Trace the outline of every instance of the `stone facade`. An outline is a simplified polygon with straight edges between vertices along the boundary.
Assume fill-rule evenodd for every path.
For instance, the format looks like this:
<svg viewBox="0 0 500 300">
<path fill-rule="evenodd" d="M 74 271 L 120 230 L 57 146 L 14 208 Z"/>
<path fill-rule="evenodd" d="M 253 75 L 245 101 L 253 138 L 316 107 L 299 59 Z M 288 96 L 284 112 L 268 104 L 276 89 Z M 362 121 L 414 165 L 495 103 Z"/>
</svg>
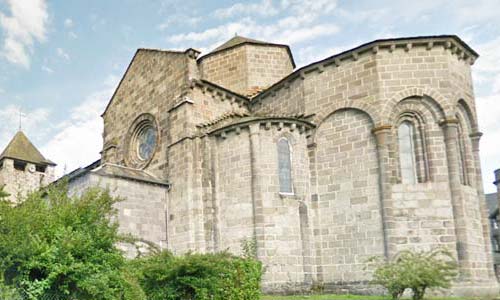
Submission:
<svg viewBox="0 0 500 300">
<path fill-rule="evenodd" d="M 452 291 L 455 295 L 497 294 L 498 285 L 494 275 L 479 159 L 479 138 L 470 67 L 478 55 L 456 36 L 436 36 L 375 41 L 293 71 L 293 60 L 286 46 L 236 38 L 214 52 L 198 58 L 198 52 L 192 49 L 181 52 L 139 49 L 104 113 L 104 146 L 101 165 L 104 171 L 88 170 L 69 182 L 74 191 L 98 183 L 88 176 L 121 178 L 113 183 L 113 194 L 126 198 L 120 210 L 120 223 L 123 230 L 154 242 L 176 253 L 190 251 L 209 252 L 225 250 L 240 254 L 242 239 L 256 239 L 257 256 L 266 266 L 263 287 L 266 292 L 283 293 L 310 289 L 314 285 L 323 285 L 327 290 L 369 293 L 370 270 L 365 270 L 367 258 L 374 255 L 392 257 L 402 250 L 427 250 L 437 247 L 447 247 L 459 262 L 460 274 Z M 402 123 L 411 125 L 411 161 L 406 161 L 398 130 Z M 412 165 L 413 181 L 409 182 L 400 168 L 403 163 Z M 155 139 L 141 138 L 144 126 L 156 129 Z M 276 145 L 283 140 L 289 145 L 285 160 Z M 129 158 L 145 152 L 139 168 Z M 283 192 L 282 184 L 291 177 L 292 191 Z M 290 169 L 280 167 L 286 159 L 290 160 Z"/>
</svg>

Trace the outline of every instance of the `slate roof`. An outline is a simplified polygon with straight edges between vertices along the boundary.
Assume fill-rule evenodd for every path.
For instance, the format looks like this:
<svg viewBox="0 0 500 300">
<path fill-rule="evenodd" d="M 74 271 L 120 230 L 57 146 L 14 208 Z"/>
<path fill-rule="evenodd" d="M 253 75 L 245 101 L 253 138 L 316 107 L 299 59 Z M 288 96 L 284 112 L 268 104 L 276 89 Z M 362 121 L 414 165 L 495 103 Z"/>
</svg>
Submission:
<svg viewBox="0 0 500 300">
<path fill-rule="evenodd" d="M 168 182 L 161 180 L 150 174 L 142 170 L 130 168 L 118 165 L 110 164 L 104 164 L 91 171 L 97 174 L 104 176 L 121 178 L 126 179 L 153 184 L 165 186 L 171 185 Z"/>
<path fill-rule="evenodd" d="M 39 151 L 31 142 L 27 137 L 22 131 L 18 131 L 10 142 L 0 156 L 0 160 L 7 158 L 14 159 L 36 164 L 43 165 L 55 165 L 55 163 L 45 158 Z"/>
</svg>

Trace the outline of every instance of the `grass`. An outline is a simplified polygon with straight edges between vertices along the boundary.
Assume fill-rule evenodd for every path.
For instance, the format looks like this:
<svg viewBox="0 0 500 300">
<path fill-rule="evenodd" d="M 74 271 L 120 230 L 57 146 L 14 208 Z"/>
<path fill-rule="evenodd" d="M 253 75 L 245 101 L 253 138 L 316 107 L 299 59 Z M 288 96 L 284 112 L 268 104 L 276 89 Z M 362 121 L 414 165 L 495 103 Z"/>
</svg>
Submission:
<svg viewBox="0 0 500 300">
<path fill-rule="evenodd" d="M 386 296 L 372 296 L 350 295 L 336 295 L 330 294 L 332 295 L 312 295 L 290 296 L 263 296 L 260 300 L 390 300 L 390 297 Z M 495 298 L 472 298 L 450 297 L 429 297 L 425 299 L 434 300 L 491 300 Z M 411 299 L 409 298 L 403 298 L 406 299 Z"/>
</svg>

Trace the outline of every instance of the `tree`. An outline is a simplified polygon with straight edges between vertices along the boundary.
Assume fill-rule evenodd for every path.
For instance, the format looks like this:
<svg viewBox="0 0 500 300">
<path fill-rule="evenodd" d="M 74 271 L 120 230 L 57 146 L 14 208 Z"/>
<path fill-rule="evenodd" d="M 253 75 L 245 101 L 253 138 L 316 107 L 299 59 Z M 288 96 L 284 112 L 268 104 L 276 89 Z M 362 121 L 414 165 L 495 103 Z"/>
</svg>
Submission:
<svg viewBox="0 0 500 300">
<path fill-rule="evenodd" d="M 375 262 L 377 266 L 373 276 L 373 283 L 382 285 L 386 288 L 393 299 L 399 299 L 407 288 L 412 290 L 414 300 L 422 300 L 428 288 L 449 288 L 451 281 L 457 274 L 456 270 L 457 266 L 455 261 L 450 252 L 445 249 L 437 249 L 428 252 L 423 252 L 401 251 L 392 261 L 381 261 L 380 258 L 371 258 L 370 261 Z"/>
<path fill-rule="evenodd" d="M 127 299 L 124 293 L 133 294 L 134 284 L 124 271 L 125 259 L 115 245 L 121 240 L 116 222 L 111 221 L 116 212 L 113 206 L 119 200 L 110 196 L 108 192 L 97 189 L 90 189 L 79 197 L 69 197 L 65 187 L 59 186 L 42 191 L 31 193 L 16 206 L 3 203 L 0 212 L 0 279 L 7 286 L 14 287 L 23 294 L 24 299 L 39 299 L 52 295 L 58 299 Z"/>
</svg>

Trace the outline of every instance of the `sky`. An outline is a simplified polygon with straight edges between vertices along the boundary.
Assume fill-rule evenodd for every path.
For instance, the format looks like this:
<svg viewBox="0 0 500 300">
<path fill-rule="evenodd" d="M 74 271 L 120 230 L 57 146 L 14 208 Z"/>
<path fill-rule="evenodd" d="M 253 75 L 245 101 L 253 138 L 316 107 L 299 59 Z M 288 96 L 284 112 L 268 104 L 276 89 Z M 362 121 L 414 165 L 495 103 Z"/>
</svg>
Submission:
<svg viewBox="0 0 500 300">
<path fill-rule="evenodd" d="M 265 41 L 289 44 L 299 67 L 376 39 L 425 35 L 457 34 L 481 55 L 473 67 L 473 73 L 480 129 L 484 134 L 481 143 L 483 176 L 486 192 L 494 192 L 493 171 L 500 167 L 500 92 L 500 0 L 356 0 L 259 0 L 255 1 L 159 0 L 0 0 L 0 150 L 4 148 L 19 128 L 20 110 L 23 130 L 46 157 L 58 163 L 57 175 L 63 174 L 98 159 L 102 144 L 102 121 L 100 116 L 137 48 L 141 47 L 180 50 L 191 47 L 207 52 L 236 34 Z"/>
</svg>

